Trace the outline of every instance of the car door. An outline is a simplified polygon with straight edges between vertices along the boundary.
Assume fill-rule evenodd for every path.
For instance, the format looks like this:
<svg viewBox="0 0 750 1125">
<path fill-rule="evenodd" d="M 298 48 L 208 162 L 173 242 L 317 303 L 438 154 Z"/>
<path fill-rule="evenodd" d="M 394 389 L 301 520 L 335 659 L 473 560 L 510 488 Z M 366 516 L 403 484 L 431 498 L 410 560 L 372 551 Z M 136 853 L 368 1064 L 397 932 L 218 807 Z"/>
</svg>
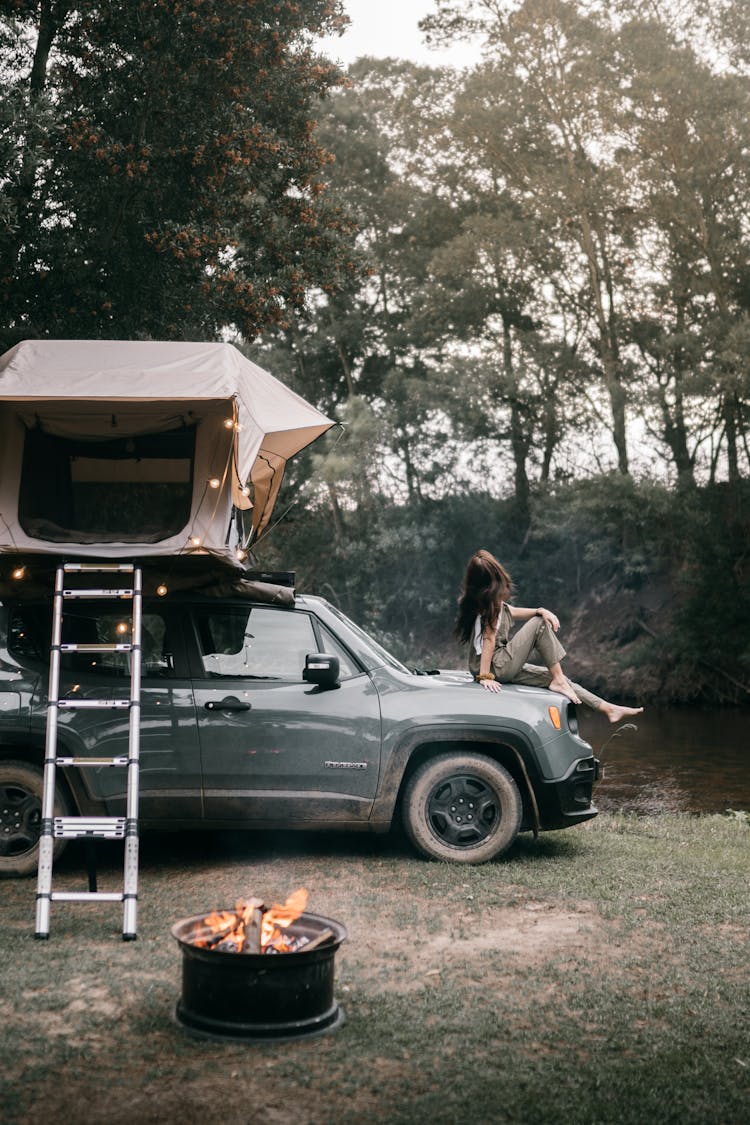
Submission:
<svg viewBox="0 0 750 1125">
<path fill-rule="evenodd" d="M 142 656 L 140 746 L 140 818 L 163 822 L 201 819 L 200 759 L 192 689 L 186 666 L 180 614 L 155 605 L 144 609 L 142 620 Z M 131 697 L 130 654 L 121 652 L 96 653 L 68 652 L 61 655 L 59 699 L 117 700 Z M 58 720 L 58 752 L 95 757 L 128 757 L 129 711 L 125 709 L 61 709 Z M 130 606 L 107 601 L 94 606 L 82 603 L 64 612 L 62 643 L 105 643 L 131 640 Z M 128 771 L 114 767 L 91 767 L 76 772 L 89 797 L 104 801 L 109 815 L 124 814 Z M 13 634 L 28 650 L 33 638 L 38 655 L 49 652 L 51 627 L 49 607 L 16 607 Z M 41 738 L 46 722 L 46 697 L 37 700 L 31 723 Z M 46 688 L 46 668 L 42 679 Z"/>
<path fill-rule="evenodd" d="M 302 681 L 306 655 L 320 651 L 323 638 L 312 614 L 302 610 L 265 606 L 215 604 L 194 606 L 193 683 L 201 753 L 205 817 L 212 821 L 237 821 L 263 824 L 360 821 L 368 816 L 377 790 L 381 744 L 379 698 L 369 676 L 342 650 L 340 683 L 333 689 L 323 689 Z"/>
</svg>

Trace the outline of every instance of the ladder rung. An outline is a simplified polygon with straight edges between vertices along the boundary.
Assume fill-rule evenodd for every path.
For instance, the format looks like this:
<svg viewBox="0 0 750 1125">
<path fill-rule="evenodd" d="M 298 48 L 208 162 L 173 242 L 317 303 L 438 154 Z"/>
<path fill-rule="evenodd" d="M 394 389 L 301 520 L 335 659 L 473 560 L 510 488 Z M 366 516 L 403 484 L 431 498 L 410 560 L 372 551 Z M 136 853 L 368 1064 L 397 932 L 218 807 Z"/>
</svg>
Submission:
<svg viewBox="0 0 750 1125">
<path fill-rule="evenodd" d="M 98 588 L 96 589 L 63 589 L 62 594 L 63 598 L 70 599 L 124 598 L 129 599 L 133 598 L 133 588 L 118 588 L 106 589 Z"/>
<path fill-rule="evenodd" d="M 60 645 L 60 651 L 64 653 L 74 652 L 85 653 L 131 652 L 133 648 L 133 644 L 129 643 L 103 643 L 99 644 L 87 643 L 64 643 Z"/>
<path fill-rule="evenodd" d="M 132 705 L 130 700 L 117 700 L 68 699 L 57 701 L 57 707 L 61 709 L 92 709 L 99 708 L 122 709 L 128 708 Z"/>
<path fill-rule="evenodd" d="M 128 765 L 129 761 L 128 757 L 101 757 L 97 758 L 83 757 L 60 757 L 56 758 L 56 766 L 65 766 L 86 767 L 91 766 L 124 767 Z"/>
<path fill-rule="evenodd" d="M 124 893 L 120 892 L 52 892 L 50 896 L 52 902 L 82 902 L 96 900 L 102 901 L 119 902 L 124 901 Z"/>
<path fill-rule="evenodd" d="M 53 837 L 58 838 L 68 838 L 89 837 L 115 839 L 124 838 L 126 826 L 126 817 L 54 817 L 53 822 Z"/>
<path fill-rule="evenodd" d="M 64 573 L 99 572 L 103 573 L 120 572 L 132 573 L 135 569 L 133 563 L 110 563 L 106 564 L 98 563 L 66 563 L 63 567 Z"/>
</svg>

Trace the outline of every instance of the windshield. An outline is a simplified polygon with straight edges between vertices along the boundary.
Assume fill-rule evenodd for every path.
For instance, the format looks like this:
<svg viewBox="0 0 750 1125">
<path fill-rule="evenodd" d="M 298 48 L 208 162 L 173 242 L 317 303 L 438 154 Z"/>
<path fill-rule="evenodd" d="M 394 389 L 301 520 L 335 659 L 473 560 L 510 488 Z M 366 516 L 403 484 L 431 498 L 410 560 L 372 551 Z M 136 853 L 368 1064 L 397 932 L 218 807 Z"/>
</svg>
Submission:
<svg viewBox="0 0 750 1125">
<path fill-rule="evenodd" d="M 399 671 L 410 674 L 410 670 L 360 627 L 352 621 L 336 607 L 326 602 L 327 609 L 340 620 L 352 632 L 378 657 L 387 665 Z"/>
</svg>

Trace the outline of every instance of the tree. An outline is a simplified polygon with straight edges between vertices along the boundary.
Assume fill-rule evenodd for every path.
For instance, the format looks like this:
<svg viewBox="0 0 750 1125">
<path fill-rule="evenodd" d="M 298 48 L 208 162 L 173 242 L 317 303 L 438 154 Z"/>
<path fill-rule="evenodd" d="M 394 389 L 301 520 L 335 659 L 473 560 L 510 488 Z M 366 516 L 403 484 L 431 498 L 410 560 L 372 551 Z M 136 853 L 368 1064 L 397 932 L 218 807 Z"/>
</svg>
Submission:
<svg viewBox="0 0 750 1125">
<path fill-rule="evenodd" d="M 619 292 L 624 283 L 620 251 L 628 236 L 625 186 L 608 142 L 602 107 L 607 95 L 607 63 L 611 47 L 609 27 L 564 0 L 526 0 L 509 13 L 505 4 L 484 0 L 461 9 L 445 3 L 424 25 L 442 37 L 481 32 L 485 40 L 485 62 L 470 75 L 457 99 L 455 130 L 467 157 L 488 180 L 498 183 L 540 227 L 554 233 L 563 253 L 577 259 L 580 291 L 590 314 L 595 362 L 609 400 L 612 432 L 620 472 L 629 472 L 626 418 L 628 369 L 622 354 L 621 328 L 618 316 Z"/>
<path fill-rule="evenodd" d="M 383 467 L 381 486 L 419 499 L 452 470 L 445 416 L 446 399 L 439 378 L 439 361 L 433 354 L 435 335 L 415 314 L 416 302 L 430 278 L 430 261 L 434 250 L 457 232 L 461 219 L 460 205 L 429 165 L 436 152 L 430 133 L 452 88 L 448 74 L 404 61 L 362 59 L 350 69 L 348 87 L 339 91 L 321 108 L 319 135 L 336 159 L 327 172 L 332 197 L 358 223 L 357 258 L 362 270 L 350 276 L 350 284 L 311 303 L 308 316 L 290 324 L 281 345 L 292 358 L 300 391 L 324 403 L 326 410 L 335 410 L 356 395 L 366 400 L 378 417 Z M 395 466 L 398 480 L 389 479 L 388 469 Z M 270 355 L 267 343 L 257 355 Z"/>
<path fill-rule="evenodd" d="M 339 72 L 312 49 L 312 37 L 341 23 L 339 0 L 194 0 L 190 5 L 168 0 L 117 5 L 85 2 L 4 0 L 0 5 L 0 30 L 5 46 L 6 103 L 0 134 L 2 205 L 0 294 L 4 343 L 29 335 L 213 338 L 227 325 L 235 325 L 248 339 L 302 305 L 311 285 L 335 286 L 345 271 L 350 230 L 347 218 L 327 197 L 322 176 L 328 157 L 316 138 L 313 106 L 339 82 Z"/>
<path fill-rule="evenodd" d="M 717 72 L 689 46 L 679 44 L 671 33 L 656 22 L 634 22 L 621 29 L 614 58 L 624 78 L 620 131 L 623 155 L 638 186 L 637 206 L 641 248 L 635 267 L 644 280 L 632 318 L 633 337 L 649 368 L 651 387 L 662 421 L 662 436 L 670 451 L 681 483 L 691 483 L 697 447 L 703 436 L 697 429 L 696 404 L 711 404 L 714 419 L 710 429 L 719 433 L 730 480 L 739 480 L 740 447 L 745 435 L 750 372 L 746 357 L 750 310 L 747 261 L 750 248 L 744 214 L 750 200 L 750 163 L 747 146 L 747 123 L 750 110 L 750 86 L 744 77 Z"/>
</svg>

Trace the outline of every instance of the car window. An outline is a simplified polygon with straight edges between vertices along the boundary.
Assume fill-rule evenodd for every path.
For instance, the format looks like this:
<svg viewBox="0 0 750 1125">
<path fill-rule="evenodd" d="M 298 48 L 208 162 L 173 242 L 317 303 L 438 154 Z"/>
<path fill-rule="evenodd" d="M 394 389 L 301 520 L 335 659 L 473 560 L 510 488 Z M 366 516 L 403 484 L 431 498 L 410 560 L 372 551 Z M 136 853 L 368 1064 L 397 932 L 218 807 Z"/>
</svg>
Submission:
<svg viewBox="0 0 750 1125">
<path fill-rule="evenodd" d="M 48 662 L 51 643 L 51 612 L 48 607 L 25 605 L 21 607 L 12 607 L 9 612 L 8 643 L 9 652 L 22 663 L 29 661 Z"/>
<path fill-rule="evenodd" d="M 357 666 L 349 653 L 332 633 L 323 625 L 319 623 L 322 645 L 322 651 L 337 656 L 339 660 L 341 680 L 346 679 L 361 673 L 361 669 Z"/>
<path fill-rule="evenodd" d="M 325 602 L 327 609 L 339 619 L 345 626 L 349 630 L 361 641 L 365 644 L 371 654 L 375 654 L 380 661 L 401 672 L 410 674 L 410 669 L 390 653 L 378 642 L 331 603 Z"/>
<path fill-rule="evenodd" d="M 306 655 L 318 651 L 310 616 L 306 614 L 256 607 L 221 608 L 199 608 L 195 613 L 203 670 L 207 677 L 245 677 L 255 679 L 273 679 L 301 682 Z"/>
<path fill-rule="evenodd" d="M 93 609 L 77 607 L 63 614 L 62 644 L 97 644 L 131 643 L 130 605 L 126 610 L 119 608 Z M 49 607 L 17 606 L 11 612 L 9 635 L 9 650 L 19 660 L 30 659 L 48 661 L 51 642 L 51 612 Z M 158 612 L 144 612 L 142 616 L 142 676 L 163 678 L 174 674 L 165 618 Z M 130 679 L 131 653 L 114 651 L 101 653 L 65 652 L 61 653 L 61 672 L 96 675 L 104 677 Z"/>
</svg>

